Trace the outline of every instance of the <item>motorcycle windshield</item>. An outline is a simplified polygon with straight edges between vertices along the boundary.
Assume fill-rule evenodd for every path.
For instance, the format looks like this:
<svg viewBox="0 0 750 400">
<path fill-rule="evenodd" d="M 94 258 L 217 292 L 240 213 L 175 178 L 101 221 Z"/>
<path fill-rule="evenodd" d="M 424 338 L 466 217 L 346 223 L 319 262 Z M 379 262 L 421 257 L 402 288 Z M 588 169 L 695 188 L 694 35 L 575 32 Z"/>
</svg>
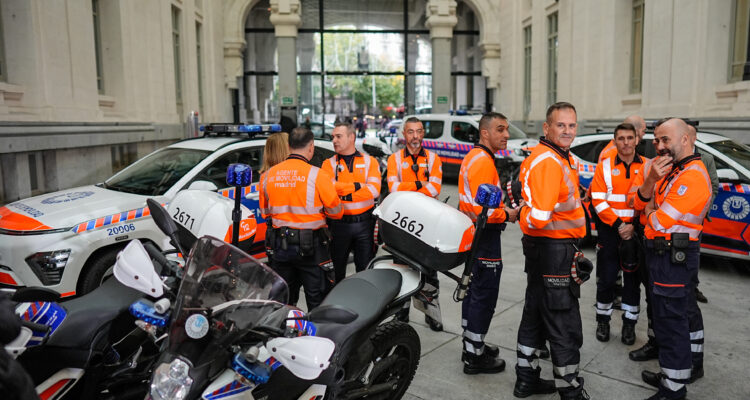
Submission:
<svg viewBox="0 0 750 400">
<path fill-rule="evenodd" d="M 185 268 L 186 272 L 178 293 L 168 339 L 168 347 L 173 354 L 179 354 L 189 359 L 196 365 L 209 360 L 211 352 L 220 351 L 249 329 L 268 324 L 278 324 L 278 316 L 273 312 L 283 308 L 288 300 L 288 288 L 286 282 L 271 269 L 232 245 L 210 236 L 204 236 L 198 240 L 192 249 Z"/>
</svg>

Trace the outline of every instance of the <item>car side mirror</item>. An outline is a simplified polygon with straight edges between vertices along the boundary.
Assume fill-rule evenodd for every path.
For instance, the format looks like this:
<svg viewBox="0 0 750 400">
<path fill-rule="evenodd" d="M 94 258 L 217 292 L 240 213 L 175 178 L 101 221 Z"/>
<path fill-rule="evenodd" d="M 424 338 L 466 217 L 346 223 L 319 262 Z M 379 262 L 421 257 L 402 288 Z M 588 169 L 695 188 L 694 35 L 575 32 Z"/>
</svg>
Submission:
<svg viewBox="0 0 750 400">
<path fill-rule="evenodd" d="M 198 180 L 194 181 L 189 185 L 187 189 L 194 190 L 198 190 L 217 191 L 218 187 L 213 182 L 202 180 Z"/>
<path fill-rule="evenodd" d="M 735 170 L 728 168 L 722 168 L 724 169 L 719 169 L 716 171 L 718 177 L 720 181 L 736 181 L 740 179 L 738 174 Z"/>
<path fill-rule="evenodd" d="M 489 184 L 481 184 L 478 189 L 475 198 L 476 203 L 483 207 L 490 208 L 498 208 L 502 202 L 502 190 L 497 186 Z"/>
</svg>

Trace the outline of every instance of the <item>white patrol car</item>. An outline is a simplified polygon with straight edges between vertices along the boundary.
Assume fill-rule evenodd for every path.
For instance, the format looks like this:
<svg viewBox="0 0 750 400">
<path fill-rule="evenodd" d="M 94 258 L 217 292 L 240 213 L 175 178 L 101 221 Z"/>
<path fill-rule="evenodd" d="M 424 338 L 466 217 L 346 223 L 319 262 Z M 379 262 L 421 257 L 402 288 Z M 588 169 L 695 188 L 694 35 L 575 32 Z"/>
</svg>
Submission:
<svg viewBox="0 0 750 400">
<path fill-rule="evenodd" d="M 423 123 L 425 131 L 423 147 L 438 154 L 443 164 L 443 172 L 445 176 L 457 176 L 463 159 L 478 141 L 479 137 L 478 125 L 482 115 L 454 115 L 446 114 L 425 114 L 404 116 L 403 121 L 413 116 L 419 118 Z M 526 150 L 538 145 L 538 140 L 528 138 L 524 132 L 513 124 L 509 123 L 509 137 L 507 149 L 498 151 L 495 157 L 500 160 L 508 160 L 513 167 L 519 165 L 528 154 Z M 392 152 L 398 151 L 404 147 L 402 132 L 403 124 L 398 131 L 388 133 L 383 139 L 389 146 Z M 500 168 L 505 171 L 511 168 Z"/>
<path fill-rule="evenodd" d="M 233 197 L 234 190 L 226 187 L 226 172 L 229 164 L 238 162 L 250 165 L 255 172 L 261 167 L 266 136 L 241 135 L 204 135 L 204 137 L 183 140 L 156 151 L 139 160 L 100 184 L 73 188 L 17 201 L 0 207 L 0 287 L 44 286 L 59 292 L 63 297 L 83 294 L 98 286 L 113 266 L 116 254 L 132 239 L 149 240 L 160 246 L 165 238 L 153 222 L 146 206 L 146 199 L 153 198 L 165 205 L 179 191 L 186 188 L 218 190 L 224 196 Z M 256 252 L 264 251 L 265 226 L 259 212 L 256 192 L 259 173 L 253 173 L 253 185 L 243 189 L 243 204 L 255 212 L 258 223 L 255 247 Z M 331 142 L 315 140 L 316 150 L 313 164 L 320 166 L 324 160 L 334 154 Z"/>
<path fill-rule="evenodd" d="M 700 250 L 704 253 L 750 261 L 750 148 L 737 143 L 726 137 L 712 133 L 699 131 L 696 143 L 697 150 L 701 153 L 711 154 L 715 161 L 719 183 L 718 192 L 709 211 L 710 221 L 705 221 Z M 598 133 L 578 135 L 571 146 L 570 151 L 578 160 L 578 168 L 581 186 L 587 189 L 594 175 L 600 151 L 613 139 L 613 133 Z M 648 131 L 637 148 L 639 153 L 649 158 L 653 158 L 657 154 L 653 145 L 653 134 Z M 590 208 L 586 205 L 587 219 L 591 221 Z M 593 232 L 595 228 L 591 222 L 589 229 Z"/>
</svg>

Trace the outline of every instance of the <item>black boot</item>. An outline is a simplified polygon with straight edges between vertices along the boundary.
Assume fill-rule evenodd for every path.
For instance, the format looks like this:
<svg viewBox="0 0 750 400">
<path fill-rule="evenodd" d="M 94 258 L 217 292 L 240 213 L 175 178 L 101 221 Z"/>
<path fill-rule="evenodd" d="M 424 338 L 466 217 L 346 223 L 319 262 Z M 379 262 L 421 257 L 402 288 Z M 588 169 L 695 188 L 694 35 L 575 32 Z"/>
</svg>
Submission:
<svg viewBox="0 0 750 400">
<path fill-rule="evenodd" d="M 583 377 L 578 376 L 577 380 L 579 384 L 580 390 L 574 389 L 560 390 L 560 396 L 561 400 L 590 400 L 590 397 L 586 391 L 583 387 L 584 381 Z M 571 394 L 575 392 L 577 394 Z"/>
<path fill-rule="evenodd" d="M 495 358 L 497 358 L 499 354 L 499 349 L 497 345 L 492 344 L 485 342 L 484 346 L 484 350 L 483 353 Z M 463 362 L 466 361 L 467 357 L 469 353 L 464 348 L 462 351 L 461 361 Z"/>
<path fill-rule="evenodd" d="M 692 384 L 693 383 L 704 376 L 704 372 L 703 367 L 696 367 L 694 366 L 691 370 L 691 376 L 688 383 Z"/>
<path fill-rule="evenodd" d="M 438 332 L 443 331 L 443 324 L 440 322 L 426 315 L 425 316 L 425 321 L 428 325 L 432 331 Z"/>
<path fill-rule="evenodd" d="M 523 398 L 538 394 L 550 394 L 556 392 L 556 387 L 553 380 L 547 380 L 539 378 L 536 382 L 532 383 L 523 381 L 517 379 L 513 391 L 513 395 L 518 398 Z"/>
<path fill-rule="evenodd" d="M 596 335 L 596 339 L 602 342 L 606 342 L 609 340 L 610 336 L 610 326 L 608 321 L 606 322 L 599 321 L 597 324 Z"/>
<path fill-rule="evenodd" d="M 659 353 L 658 348 L 652 340 L 649 340 L 644 346 L 638 349 L 634 350 L 629 353 L 629 358 L 634 361 L 645 361 L 655 359 L 657 359 Z"/>
<path fill-rule="evenodd" d="M 655 372 L 644 370 L 641 374 L 642 380 L 646 383 L 654 387 L 659 388 L 661 379 L 663 378 L 663 374 L 660 372 Z"/>
<path fill-rule="evenodd" d="M 624 321 L 623 324 L 621 334 L 621 339 L 622 343 L 629 346 L 634 344 L 635 340 L 635 323 L 628 321 Z"/>
<path fill-rule="evenodd" d="M 494 357 L 486 353 L 481 354 L 483 355 L 468 354 L 464 363 L 464 367 L 463 372 L 470 375 L 482 373 L 487 373 L 489 374 L 502 372 L 505 368 L 505 361 L 500 358 Z"/>
</svg>

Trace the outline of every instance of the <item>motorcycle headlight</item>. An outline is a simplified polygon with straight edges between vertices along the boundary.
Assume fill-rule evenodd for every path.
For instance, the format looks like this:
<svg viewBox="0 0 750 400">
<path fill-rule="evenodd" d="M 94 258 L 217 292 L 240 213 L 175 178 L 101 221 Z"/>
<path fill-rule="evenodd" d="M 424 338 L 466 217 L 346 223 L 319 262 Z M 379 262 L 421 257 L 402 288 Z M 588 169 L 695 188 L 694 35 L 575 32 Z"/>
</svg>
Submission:
<svg viewBox="0 0 750 400">
<path fill-rule="evenodd" d="M 175 358 L 170 364 L 163 363 L 156 369 L 154 373 L 150 390 L 150 394 L 154 400 L 164 400 L 168 399 L 181 400 L 185 398 L 188 393 L 194 380 L 189 375 L 190 365 L 185 361 L 179 358 Z"/>
<path fill-rule="evenodd" d="M 25 260 L 35 274 L 45 286 L 58 284 L 61 280 L 64 269 L 68 261 L 71 251 L 70 249 L 59 250 L 46 252 L 38 252 L 26 258 Z"/>
</svg>

